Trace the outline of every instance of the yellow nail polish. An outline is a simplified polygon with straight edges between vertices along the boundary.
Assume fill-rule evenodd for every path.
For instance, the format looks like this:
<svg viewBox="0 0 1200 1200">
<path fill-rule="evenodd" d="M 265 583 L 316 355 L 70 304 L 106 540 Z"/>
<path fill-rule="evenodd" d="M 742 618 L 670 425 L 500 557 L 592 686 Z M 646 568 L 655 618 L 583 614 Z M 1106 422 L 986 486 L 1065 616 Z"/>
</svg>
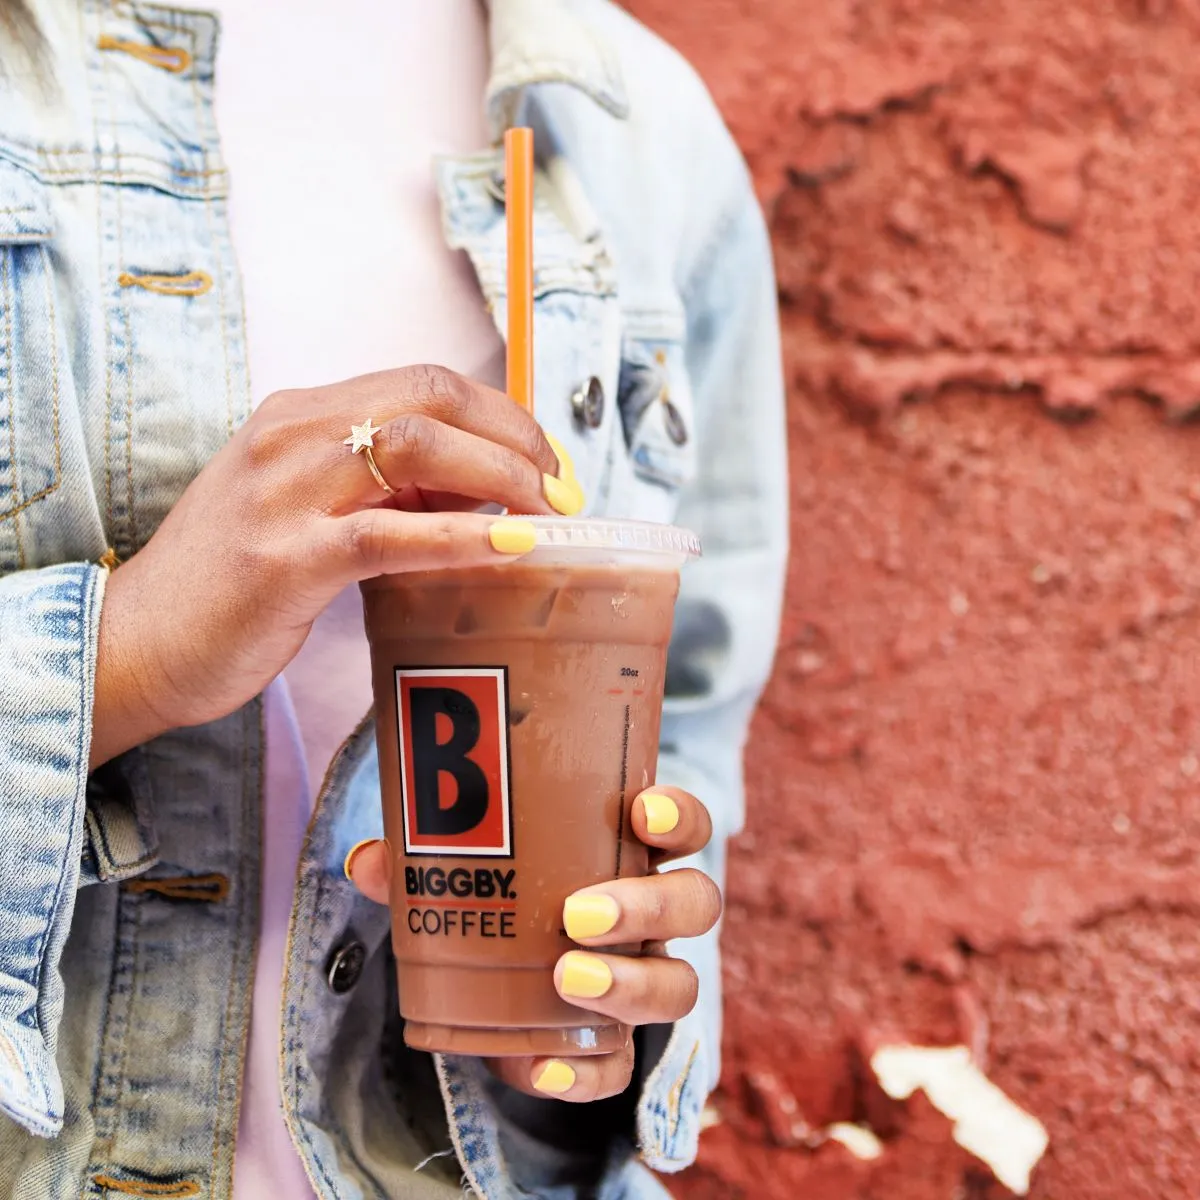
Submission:
<svg viewBox="0 0 1200 1200">
<path fill-rule="evenodd" d="M 543 431 L 546 439 L 553 450 L 559 462 L 559 478 L 563 480 L 576 480 L 576 474 L 572 458 L 559 439 L 548 432 Z"/>
<path fill-rule="evenodd" d="M 570 895 L 564 903 L 564 926 L 569 937 L 575 940 L 598 937 L 612 930 L 620 916 L 619 906 L 611 896 L 600 894 Z"/>
<path fill-rule="evenodd" d="M 345 858 L 343 868 L 345 876 L 348 880 L 352 879 L 351 871 L 354 860 L 362 850 L 368 846 L 374 844 L 381 839 L 373 838 L 369 838 L 360 841 L 351 847 Z"/>
<path fill-rule="evenodd" d="M 562 992 L 566 996 L 581 999 L 594 999 L 602 996 L 612 987 L 613 979 L 611 970 L 604 960 L 594 955 L 582 952 L 572 951 L 563 956 Z"/>
<path fill-rule="evenodd" d="M 574 478 L 561 480 L 544 473 L 543 478 L 545 497 L 555 511 L 565 516 L 574 516 L 583 508 L 584 498 L 580 486 Z"/>
<path fill-rule="evenodd" d="M 537 531 L 532 522 L 520 520 L 506 519 L 497 521 L 490 526 L 488 533 L 489 541 L 494 550 L 502 554 L 517 555 L 529 553 L 535 548 L 537 540 Z"/>
<path fill-rule="evenodd" d="M 659 793 L 649 792 L 642 795 L 642 799 L 648 832 L 653 835 L 660 835 L 668 833 L 675 829 L 678 824 L 680 816 L 678 806 L 670 797 Z"/>
<path fill-rule="evenodd" d="M 561 1095 L 566 1093 L 575 1083 L 577 1077 L 574 1069 L 568 1064 L 559 1060 L 551 1060 L 545 1064 L 533 1083 L 534 1089 L 552 1095 Z"/>
</svg>

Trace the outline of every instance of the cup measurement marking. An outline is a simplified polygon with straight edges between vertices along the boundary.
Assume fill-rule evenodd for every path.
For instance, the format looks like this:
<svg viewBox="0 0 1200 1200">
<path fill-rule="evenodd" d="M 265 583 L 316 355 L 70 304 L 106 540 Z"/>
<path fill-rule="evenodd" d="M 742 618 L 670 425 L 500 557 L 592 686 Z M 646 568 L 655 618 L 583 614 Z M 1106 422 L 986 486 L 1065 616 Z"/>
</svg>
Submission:
<svg viewBox="0 0 1200 1200">
<path fill-rule="evenodd" d="M 620 781 L 618 823 L 616 851 L 615 876 L 620 879 L 621 873 L 625 816 L 625 800 L 628 778 L 628 767 L 631 720 L 631 705 L 625 704 L 624 711 Z"/>
</svg>

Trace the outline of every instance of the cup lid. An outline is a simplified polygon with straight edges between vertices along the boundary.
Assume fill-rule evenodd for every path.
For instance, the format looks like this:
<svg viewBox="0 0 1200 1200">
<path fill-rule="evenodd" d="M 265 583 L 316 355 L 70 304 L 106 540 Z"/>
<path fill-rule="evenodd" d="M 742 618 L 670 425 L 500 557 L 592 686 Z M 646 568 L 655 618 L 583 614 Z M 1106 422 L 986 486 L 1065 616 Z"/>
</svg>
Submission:
<svg viewBox="0 0 1200 1200">
<path fill-rule="evenodd" d="M 700 538 L 689 530 L 676 526 L 632 520 L 600 518 L 531 516 L 520 519 L 530 521 L 537 530 L 537 547 L 525 560 L 613 561 L 654 560 L 658 566 L 678 566 L 702 553 Z"/>
</svg>

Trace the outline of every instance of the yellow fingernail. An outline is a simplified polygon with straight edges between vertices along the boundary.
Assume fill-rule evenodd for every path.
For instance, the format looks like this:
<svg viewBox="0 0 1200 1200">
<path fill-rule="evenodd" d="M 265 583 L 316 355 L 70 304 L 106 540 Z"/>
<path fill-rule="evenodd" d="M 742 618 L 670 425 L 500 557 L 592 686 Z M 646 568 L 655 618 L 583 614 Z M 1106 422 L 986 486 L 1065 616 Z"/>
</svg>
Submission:
<svg viewBox="0 0 1200 1200">
<path fill-rule="evenodd" d="M 569 937 L 575 940 L 597 937 L 607 933 L 615 926 L 620 914 L 617 902 L 610 896 L 601 894 L 569 895 L 564 906 L 564 926 Z"/>
<path fill-rule="evenodd" d="M 548 474 L 543 474 L 545 496 L 551 507 L 564 516 L 574 516 L 583 508 L 584 498 L 580 486 L 573 478 L 562 480 Z"/>
<path fill-rule="evenodd" d="M 613 979 L 611 970 L 604 960 L 594 955 L 581 952 L 572 951 L 563 956 L 562 992 L 565 996 L 584 999 L 594 999 L 602 996 L 612 987 Z"/>
<path fill-rule="evenodd" d="M 343 868 L 345 876 L 348 880 L 352 879 L 351 871 L 354 860 L 363 849 L 379 841 L 377 838 L 371 838 L 360 841 L 352 846 L 345 858 Z"/>
<path fill-rule="evenodd" d="M 537 540 L 537 529 L 530 521 L 507 519 L 495 522 L 489 527 L 488 536 L 492 548 L 501 554 L 519 555 L 528 553 L 535 548 Z"/>
<path fill-rule="evenodd" d="M 552 434 L 544 431 L 544 436 L 554 452 L 559 462 L 559 478 L 565 480 L 576 480 L 576 474 L 572 458 L 561 442 Z"/>
<path fill-rule="evenodd" d="M 536 1090 L 553 1095 L 561 1095 L 569 1091 L 576 1081 L 576 1071 L 568 1064 L 558 1060 L 552 1060 L 546 1063 L 534 1081 L 533 1085 Z"/>
<path fill-rule="evenodd" d="M 675 829 L 678 824 L 680 816 L 678 806 L 669 796 L 659 793 L 649 792 L 643 794 L 641 798 L 643 804 L 648 832 L 653 835 L 660 835 L 668 833 Z"/>
</svg>

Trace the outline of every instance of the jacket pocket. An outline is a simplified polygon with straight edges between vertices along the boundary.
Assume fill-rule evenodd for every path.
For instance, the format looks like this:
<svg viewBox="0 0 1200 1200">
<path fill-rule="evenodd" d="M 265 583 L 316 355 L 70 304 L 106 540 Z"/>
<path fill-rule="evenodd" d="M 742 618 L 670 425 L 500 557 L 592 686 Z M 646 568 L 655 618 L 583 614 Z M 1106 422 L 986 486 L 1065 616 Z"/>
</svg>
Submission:
<svg viewBox="0 0 1200 1200">
<path fill-rule="evenodd" d="M 697 465 L 694 401 L 686 367 L 682 329 L 673 322 L 627 320 L 623 341 L 618 396 L 618 404 L 625 440 L 634 471 L 641 480 L 674 492 L 694 478 Z"/>
<path fill-rule="evenodd" d="M 13 527 L 20 514 L 58 488 L 61 480 L 60 405 L 60 327 L 56 306 L 51 258 L 52 218 L 44 186 L 27 172 L 0 157 L 0 544 L 15 538 L 18 564 L 21 558 L 19 536 L 4 527 Z"/>
</svg>

